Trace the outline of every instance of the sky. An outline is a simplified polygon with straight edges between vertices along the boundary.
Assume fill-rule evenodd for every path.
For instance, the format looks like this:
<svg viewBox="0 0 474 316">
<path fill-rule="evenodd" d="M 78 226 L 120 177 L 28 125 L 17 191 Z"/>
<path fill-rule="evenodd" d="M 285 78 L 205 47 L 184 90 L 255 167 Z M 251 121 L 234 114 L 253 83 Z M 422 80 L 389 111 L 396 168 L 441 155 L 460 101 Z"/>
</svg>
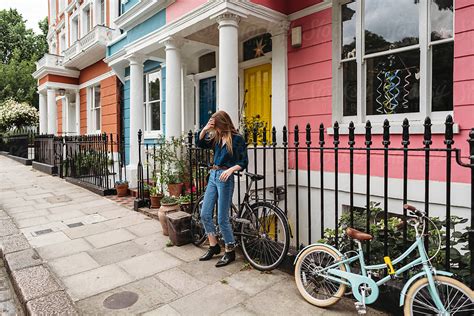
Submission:
<svg viewBox="0 0 474 316">
<path fill-rule="evenodd" d="M 32 28 L 35 32 L 40 33 L 40 30 L 38 26 L 38 22 L 47 16 L 48 12 L 46 0 L 0 0 L 0 10 L 3 9 L 15 8 L 22 14 L 23 18 L 27 20 L 26 24 L 28 28 Z"/>
</svg>

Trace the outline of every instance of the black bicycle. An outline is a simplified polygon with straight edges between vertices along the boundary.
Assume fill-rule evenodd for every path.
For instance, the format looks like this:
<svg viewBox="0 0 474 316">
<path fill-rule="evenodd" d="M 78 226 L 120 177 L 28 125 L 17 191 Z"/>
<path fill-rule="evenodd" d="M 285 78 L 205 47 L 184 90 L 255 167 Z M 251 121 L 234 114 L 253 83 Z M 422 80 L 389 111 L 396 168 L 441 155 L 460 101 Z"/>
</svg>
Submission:
<svg viewBox="0 0 474 316">
<path fill-rule="evenodd" d="M 288 220 L 283 211 L 277 206 L 275 201 L 259 199 L 257 194 L 253 195 L 255 199 L 251 200 L 251 189 L 254 183 L 264 178 L 264 176 L 245 172 L 245 176 L 249 177 L 250 181 L 239 210 L 233 203 L 230 209 L 230 219 L 237 242 L 241 247 L 246 260 L 255 268 L 262 271 L 275 269 L 284 259 L 288 252 L 290 236 Z M 193 208 L 191 223 L 191 228 L 193 239 L 193 243 L 198 246 L 202 245 L 206 239 L 204 228 L 200 217 L 204 194 L 199 197 Z M 217 208 L 215 205 L 214 210 L 214 222 L 217 223 Z M 222 237 L 216 223 L 217 234 L 218 238 Z"/>
</svg>

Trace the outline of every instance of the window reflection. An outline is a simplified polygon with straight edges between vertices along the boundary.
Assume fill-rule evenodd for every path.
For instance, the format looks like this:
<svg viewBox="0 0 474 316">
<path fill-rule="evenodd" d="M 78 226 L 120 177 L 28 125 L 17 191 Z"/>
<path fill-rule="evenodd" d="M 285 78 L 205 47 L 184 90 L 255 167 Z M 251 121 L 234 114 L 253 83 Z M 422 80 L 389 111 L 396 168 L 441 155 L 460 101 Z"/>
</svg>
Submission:
<svg viewBox="0 0 474 316">
<path fill-rule="evenodd" d="M 357 115 L 357 66 L 356 61 L 343 62 L 343 116 L 353 116 Z"/>
<path fill-rule="evenodd" d="M 453 71 L 454 49 L 453 42 L 449 43 L 443 44 L 433 46 L 433 54 L 432 58 L 433 62 L 432 75 L 432 111 L 449 111 L 453 109 Z"/>
<path fill-rule="evenodd" d="M 367 54 L 402 47 L 418 44 L 419 40 L 419 10 L 418 1 L 408 0 L 365 0 L 365 53 Z"/>
<path fill-rule="evenodd" d="M 431 40 L 434 41 L 453 37 L 453 0 L 432 0 L 430 5 L 431 15 Z"/>
<path fill-rule="evenodd" d="M 349 58 L 357 56 L 355 50 L 356 48 L 356 4 L 355 0 L 341 6 L 342 24 L 342 59 L 345 59 Z"/>
</svg>

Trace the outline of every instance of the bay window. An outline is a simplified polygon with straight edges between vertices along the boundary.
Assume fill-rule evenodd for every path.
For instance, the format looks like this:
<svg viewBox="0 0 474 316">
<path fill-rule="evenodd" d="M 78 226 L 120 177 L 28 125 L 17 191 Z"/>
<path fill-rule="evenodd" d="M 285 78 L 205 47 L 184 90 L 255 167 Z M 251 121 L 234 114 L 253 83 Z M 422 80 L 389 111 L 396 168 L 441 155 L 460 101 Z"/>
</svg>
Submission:
<svg viewBox="0 0 474 316">
<path fill-rule="evenodd" d="M 368 119 L 378 123 L 388 117 L 392 121 L 400 121 L 405 117 L 411 119 L 420 120 L 427 116 L 443 118 L 453 109 L 453 0 L 353 0 L 351 1 L 340 1 L 334 11 L 334 23 L 336 38 L 334 45 L 338 57 L 334 62 L 335 69 L 334 112 L 335 119 L 345 122 L 352 120 L 361 124 Z"/>
<path fill-rule="evenodd" d="M 145 130 L 148 132 L 157 132 L 161 131 L 161 71 L 158 71 L 150 73 L 144 75 L 144 95 L 145 117 Z"/>
</svg>

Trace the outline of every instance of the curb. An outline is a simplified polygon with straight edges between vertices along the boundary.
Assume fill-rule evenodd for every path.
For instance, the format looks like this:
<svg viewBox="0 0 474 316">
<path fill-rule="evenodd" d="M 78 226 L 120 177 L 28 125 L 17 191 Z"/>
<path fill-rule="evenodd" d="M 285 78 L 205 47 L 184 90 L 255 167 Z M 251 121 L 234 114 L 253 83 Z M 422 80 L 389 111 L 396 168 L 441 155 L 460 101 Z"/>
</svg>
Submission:
<svg viewBox="0 0 474 316">
<path fill-rule="evenodd" d="M 7 218 L 3 217 L 0 221 L 0 255 L 3 259 L 9 277 L 21 306 L 27 315 L 79 315 L 77 308 L 64 289 L 60 282 L 48 268 L 41 258 L 18 229 L 11 218 Z"/>
</svg>

